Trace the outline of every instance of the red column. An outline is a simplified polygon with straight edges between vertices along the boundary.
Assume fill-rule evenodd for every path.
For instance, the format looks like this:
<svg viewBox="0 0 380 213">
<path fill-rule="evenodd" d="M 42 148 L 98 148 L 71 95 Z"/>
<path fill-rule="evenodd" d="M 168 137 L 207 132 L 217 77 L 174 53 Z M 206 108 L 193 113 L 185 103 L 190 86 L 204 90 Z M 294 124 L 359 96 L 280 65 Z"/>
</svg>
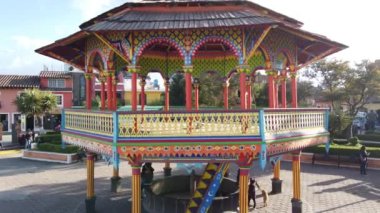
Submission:
<svg viewBox="0 0 380 213">
<path fill-rule="evenodd" d="M 282 108 L 287 108 L 287 104 L 286 89 L 286 74 L 284 75 L 282 75 L 281 84 L 281 98 Z"/>
<path fill-rule="evenodd" d="M 246 87 L 245 83 L 246 79 L 246 73 L 242 72 L 240 74 L 240 80 L 239 78 L 240 86 L 240 97 L 241 109 L 246 109 L 246 98 L 245 100 L 246 92 Z"/>
<path fill-rule="evenodd" d="M 101 80 L 100 79 L 101 83 L 101 95 L 100 93 L 101 97 L 101 110 L 105 110 L 105 81 L 103 76 Z"/>
<path fill-rule="evenodd" d="M 112 87 L 113 85 L 112 98 L 112 108 L 113 110 L 117 110 L 117 79 L 115 78 L 115 74 L 113 77 L 113 82 L 111 83 L 113 83 Z"/>
<path fill-rule="evenodd" d="M 185 66 L 184 68 L 185 76 L 185 80 L 186 98 L 186 110 L 191 111 L 192 109 L 192 79 L 191 81 L 192 76 L 191 73 L 193 68 L 191 67 L 193 66 Z"/>
<path fill-rule="evenodd" d="M 137 111 L 137 74 L 138 73 L 134 72 L 132 74 L 132 80 L 131 84 L 132 82 L 131 88 L 132 86 L 131 90 L 132 89 L 131 99 L 132 111 Z"/>
<path fill-rule="evenodd" d="M 88 73 L 85 75 L 86 83 L 86 107 L 89 111 L 92 107 L 92 80 L 91 82 L 92 78 L 92 73 Z"/>
<path fill-rule="evenodd" d="M 291 72 L 291 85 L 292 101 L 292 108 L 296 108 L 298 107 L 297 90 L 297 73 L 295 72 Z"/>
<path fill-rule="evenodd" d="M 224 84 L 223 82 L 223 92 L 224 102 L 224 106 L 225 110 L 228 110 L 229 106 L 228 100 L 229 88 L 229 84 L 228 80 L 225 80 Z"/>
<path fill-rule="evenodd" d="M 194 84 L 195 100 L 195 110 L 199 110 L 199 81 L 198 79 L 194 79 Z"/>
<path fill-rule="evenodd" d="M 275 76 L 274 79 L 274 93 L 273 98 L 274 104 L 274 108 L 278 108 L 278 76 Z"/>
<path fill-rule="evenodd" d="M 273 108 L 275 107 L 274 98 L 274 82 L 273 71 L 267 71 L 268 87 L 268 102 L 269 108 Z"/>
<path fill-rule="evenodd" d="M 145 107 L 145 84 L 146 86 L 145 76 L 142 76 L 140 82 L 141 91 L 140 94 L 141 106 L 141 110 L 143 111 Z"/>
<path fill-rule="evenodd" d="M 164 83 L 165 85 L 164 84 L 165 88 L 165 111 L 169 111 L 169 91 L 170 83 L 168 78 L 166 78 Z"/>
<path fill-rule="evenodd" d="M 112 110 L 112 75 L 111 71 L 109 71 L 107 77 L 107 106 L 108 110 Z"/>
<path fill-rule="evenodd" d="M 247 97 L 247 101 L 246 99 L 247 105 L 247 109 L 251 109 L 252 107 L 252 88 L 251 79 L 250 77 L 246 79 L 246 83 Z"/>
</svg>

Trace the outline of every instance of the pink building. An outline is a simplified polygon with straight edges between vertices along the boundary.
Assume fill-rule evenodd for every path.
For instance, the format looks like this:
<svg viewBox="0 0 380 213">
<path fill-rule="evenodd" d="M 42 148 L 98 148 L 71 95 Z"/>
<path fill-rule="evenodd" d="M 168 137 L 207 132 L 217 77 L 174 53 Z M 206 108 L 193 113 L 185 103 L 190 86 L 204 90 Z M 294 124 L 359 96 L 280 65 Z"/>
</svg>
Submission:
<svg viewBox="0 0 380 213">
<path fill-rule="evenodd" d="M 26 89 L 39 88 L 40 83 L 38 76 L 34 76 L 4 75 L 0 75 L 0 121 L 3 125 L 3 130 L 10 132 L 11 130 L 11 125 L 17 121 L 20 117 L 20 113 L 18 112 L 15 104 L 13 103 L 18 95 Z"/>
<path fill-rule="evenodd" d="M 73 92 L 73 83 L 71 74 L 69 72 L 53 71 L 41 71 L 39 76 L 17 75 L 0 75 L 0 120 L 3 124 L 3 130 L 10 132 L 12 125 L 20 119 L 20 115 L 15 104 L 13 103 L 18 95 L 24 91 L 25 89 L 38 88 L 44 91 L 51 91 L 57 98 L 58 108 L 50 115 L 44 117 L 42 121 L 37 123 L 44 126 L 44 129 L 52 129 L 60 120 L 61 108 L 72 108 Z M 33 129 L 35 126 L 35 121 L 30 117 L 26 122 L 26 128 Z"/>
</svg>

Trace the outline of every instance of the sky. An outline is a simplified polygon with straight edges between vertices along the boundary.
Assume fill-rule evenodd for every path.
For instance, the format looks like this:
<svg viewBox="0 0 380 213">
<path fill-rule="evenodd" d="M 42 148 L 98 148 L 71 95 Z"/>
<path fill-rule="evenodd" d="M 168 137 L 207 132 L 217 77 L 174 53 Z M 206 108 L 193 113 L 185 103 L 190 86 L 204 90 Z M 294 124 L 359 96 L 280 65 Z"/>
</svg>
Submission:
<svg viewBox="0 0 380 213">
<path fill-rule="evenodd" d="M 35 0 L 31 1 L 21 0 L 3 1 L 0 16 L 0 51 L 0 74 L 32 74 L 37 75 L 45 66 L 50 70 L 63 71 L 63 63 L 35 53 L 34 50 L 78 31 L 79 25 L 101 13 L 127 2 L 123 0 Z M 373 0 L 348 0 L 344 1 L 322 0 L 316 1 L 294 0 L 252 0 L 254 2 L 278 12 L 296 19 L 304 23 L 303 29 L 326 36 L 335 41 L 348 45 L 348 49 L 335 54 L 330 57 L 342 60 L 347 60 L 353 63 L 366 59 L 372 60 L 380 59 L 380 28 L 378 22 L 380 18 L 379 12 L 380 2 Z"/>
</svg>

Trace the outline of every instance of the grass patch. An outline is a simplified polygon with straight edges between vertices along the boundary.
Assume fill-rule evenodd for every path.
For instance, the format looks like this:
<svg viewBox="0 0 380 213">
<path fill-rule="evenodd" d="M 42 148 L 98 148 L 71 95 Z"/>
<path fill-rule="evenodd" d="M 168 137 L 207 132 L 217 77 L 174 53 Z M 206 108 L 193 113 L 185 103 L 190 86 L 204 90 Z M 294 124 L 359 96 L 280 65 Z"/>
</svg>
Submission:
<svg viewBox="0 0 380 213">
<path fill-rule="evenodd" d="M 344 145 L 336 144 L 332 144 L 330 147 L 329 154 L 332 155 L 352 156 L 358 156 L 361 145 L 360 144 L 356 146 Z M 303 151 L 305 152 L 318 154 L 322 154 L 326 153 L 324 144 L 320 145 L 306 148 Z M 370 152 L 370 157 L 375 158 L 380 158 L 380 147 L 371 147 L 367 146 L 367 151 Z"/>
</svg>

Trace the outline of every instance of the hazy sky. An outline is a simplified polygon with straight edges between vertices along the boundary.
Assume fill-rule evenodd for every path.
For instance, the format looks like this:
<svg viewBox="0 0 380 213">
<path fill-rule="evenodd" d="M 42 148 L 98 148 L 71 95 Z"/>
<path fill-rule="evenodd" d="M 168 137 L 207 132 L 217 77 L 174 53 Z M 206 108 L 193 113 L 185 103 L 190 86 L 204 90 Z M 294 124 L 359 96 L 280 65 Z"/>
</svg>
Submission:
<svg viewBox="0 0 380 213">
<path fill-rule="evenodd" d="M 35 49 L 71 34 L 79 30 L 79 25 L 102 12 L 122 4 L 127 1 L 120 0 L 27 0 L 3 1 L 0 16 L 0 25 L 2 29 L 0 33 L 0 74 L 38 74 L 45 64 L 51 70 L 63 70 L 63 63 L 35 53 Z M 342 60 L 359 61 L 363 59 L 380 59 L 380 40 L 379 14 L 380 3 L 375 0 L 366 0 L 358 1 L 350 0 L 342 1 L 324 0 L 316 1 L 294 0 L 254 0 L 256 3 L 296 19 L 304 23 L 303 29 L 326 36 L 331 39 L 349 45 L 348 49 L 332 56 Z"/>
</svg>

